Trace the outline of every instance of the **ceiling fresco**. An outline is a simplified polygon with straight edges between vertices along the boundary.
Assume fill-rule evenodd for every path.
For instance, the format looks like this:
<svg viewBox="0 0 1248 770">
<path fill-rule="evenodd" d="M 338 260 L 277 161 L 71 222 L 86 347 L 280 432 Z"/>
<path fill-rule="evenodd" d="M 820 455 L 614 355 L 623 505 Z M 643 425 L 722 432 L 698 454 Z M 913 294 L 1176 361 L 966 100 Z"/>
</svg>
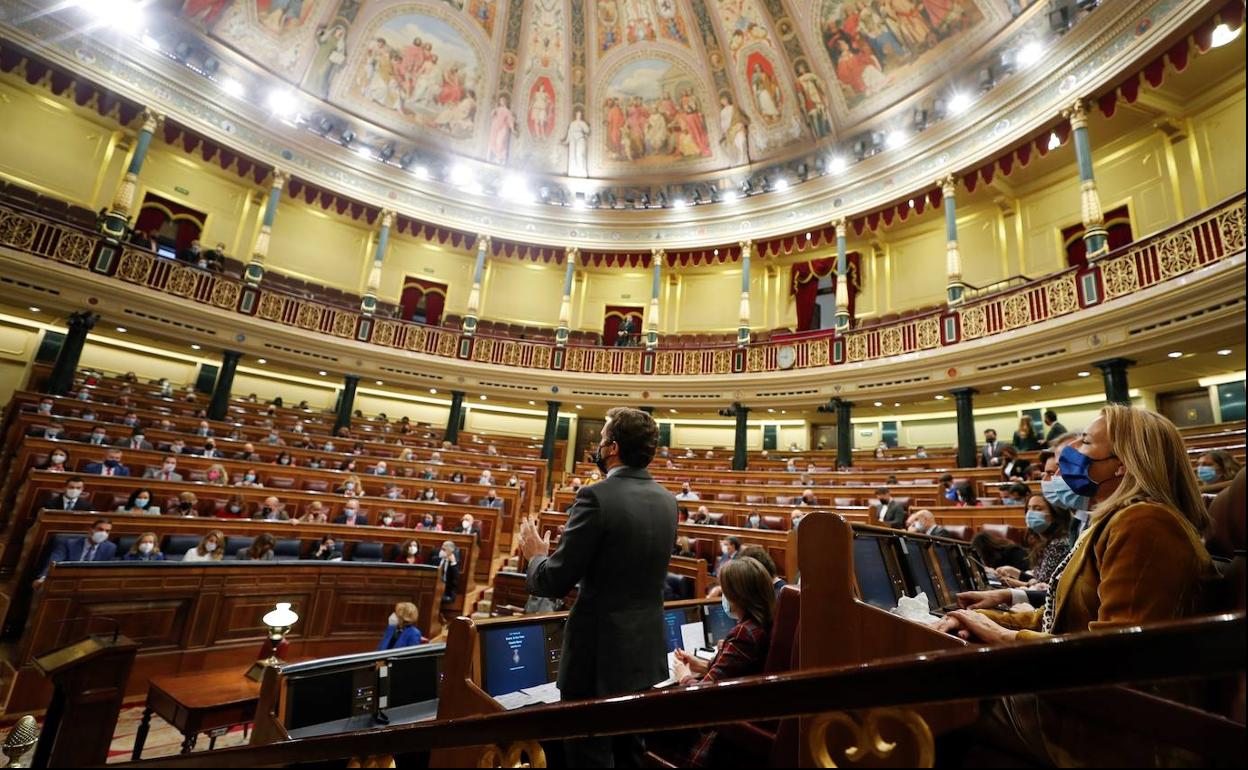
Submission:
<svg viewBox="0 0 1248 770">
<path fill-rule="evenodd" d="M 200 30 L 311 97 L 414 141 L 510 169 L 576 177 L 621 178 L 720 171 L 777 157 L 795 148 L 835 141 L 940 78 L 995 37 L 1031 3 L 1020 0 L 408 0 L 184 0 L 180 15 Z"/>
</svg>

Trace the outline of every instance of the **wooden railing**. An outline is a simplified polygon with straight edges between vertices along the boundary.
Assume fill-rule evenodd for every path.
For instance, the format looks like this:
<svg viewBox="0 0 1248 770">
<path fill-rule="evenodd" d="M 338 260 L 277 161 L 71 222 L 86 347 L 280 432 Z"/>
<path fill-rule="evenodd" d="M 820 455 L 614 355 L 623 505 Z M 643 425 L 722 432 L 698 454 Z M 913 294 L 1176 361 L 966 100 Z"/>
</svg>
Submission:
<svg viewBox="0 0 1248 770">
<path fill-rule="evenodd" d="M 751 677 L 716 686 L 699 686 L 584 702 L 567 703 L 412 725 L 383 727 L 256 747 L 242 747 L 127 763 L 119 766 L 222 767 L 285 765 L 300 762 L 384 756 L 479 745 L 485 741 L 504 748 L 535 741 L 650 732 L 747 720 L 753 722 L 828 713 L 867 712 L 894 707 L 1090 689 L 1129 683 L 1222 676 L 1244 672 L 1245 616 L 1243 612 L 1141 627 L 1135 626 L 1001 647 L 948 650 L 873 661 L 867 664 L 806 670 L 782 675 Z M 1238 724 L 1238 734 L 1242 745 L 1243 726 Z"/>
<path fill-rule="evenodd" d="M 958 305 L 868 328 L 745 346 L 647 350 L 632 348 L 570 346 L 562 349 L 548 342 L 484 336 L 464 336 L 454 330 L 371 316 L 243 282 L 123 245 L 111 245 L 96 234 L 11 207 L 0 207 L 0 245 L 206 306 L 256 317 L 275 324 L 390 349 L 525 369 L 615 375 L 695 376 L 799 370 L 874 360 L 941 348 L 1034 325 L 1146 289 L 1244 251 L 1245 199 L 1241 193 L 1184 222 L 1105 255 L 1082 268 L 1072 268 Z"/>
</svg>

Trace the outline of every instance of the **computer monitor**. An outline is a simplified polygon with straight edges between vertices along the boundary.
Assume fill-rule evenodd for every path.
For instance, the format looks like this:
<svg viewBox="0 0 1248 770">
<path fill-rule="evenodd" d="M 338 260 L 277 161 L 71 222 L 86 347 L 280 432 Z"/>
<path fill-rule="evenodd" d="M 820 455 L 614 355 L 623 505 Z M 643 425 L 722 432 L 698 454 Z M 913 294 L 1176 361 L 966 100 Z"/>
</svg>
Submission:
<svg viewBox="0 0 1248 770">
<path fill-rule="evenodd" d="M 715 647 L 731 630 L 738 622 L 726 613 L 721 604 L 703 605 L 704 617 L 704 624 L 707 636 L 708 647 Z"/>
<path fill-rule="evenodd" d="M 909 589 L 907 593 L 914 598 L 920 591 L 926 595 L 930 609 L 934 611 L 942 608 L 944 604 L 942 597 L 938 593 L 925 557 L 925 552 L 927 545 L 919 541 L 901 537 L 899 544 L 905 555 L 910 578 L 907 584 Z"/>
<path fill-rule="evenodd" d="M 948 589 L 952 594 L 965 590 L 972 588 L 964 582 L 961 572 L 957 567 L 955 563 L 957 556 L 956 552 L 957 546 L 941 544 L 935 547 L 936 558 L 941 574 Z"/>
<path fill-rule="evenodd" d="M 867 603 L 883 609 L 895 608 L 898 597 L 894 587 L 894 581 L 888 569 L 883 549 L 886 544 L 886 538 L 856 535 L 854 539 L 854 570 L 862 600 Z"/>
<path fill-rule="evenodd" d="M 163 258 L 173 260 L 177 258 L 176 248 L 174 246 L 161 243 L 158 243 L 156 250 L 157 256 Z"/>
<path fill-rule="evenodd" d="M 666 609 L 664 613 L 664 619 L 667 647 L 667 651 L 671 652 L 678 648 L 691 652 L 685 640 L 690 636 L 689 630 L 681 630 L 696 624 L 699 637 L 697 647 L 705 646 L 705 626 L 699 607 L 693 606 L 684 608 Z"/>
<path fill-rule="evenodd" d="M 482 687 L 490 696 L 498 696 L 553 682 L 557 678 L 565 618 L 552 620 L 503 624 L 496 627 L 485 626 L 480 629 L 482 668 Z"/>
<path fill-rule="evenodd" d="M 382 688 L 386 696 L 386 704 L 381 708 L 397 708 L 438 698 L 444 655 L 410 655 L 396 655 L 386 659 L 385 669 L 388 686 Z"/>
</svg>

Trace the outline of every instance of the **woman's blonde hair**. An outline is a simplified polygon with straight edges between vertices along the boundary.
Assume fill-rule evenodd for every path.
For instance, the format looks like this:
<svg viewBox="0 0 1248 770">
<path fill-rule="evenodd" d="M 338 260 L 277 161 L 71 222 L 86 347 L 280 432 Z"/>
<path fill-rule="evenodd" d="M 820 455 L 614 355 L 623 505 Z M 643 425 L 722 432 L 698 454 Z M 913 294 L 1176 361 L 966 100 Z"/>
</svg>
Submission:
<svg viewBox="0 0 1248 770">
<path fill-rule="evenodd" d="M 744 616 L 748 616 L 767 629 L 771 628 L 775 604 L 775 591 L 772 577 L 760 562 L 750 557 L 740 557 L 724 564 L 719 570 L 718 577 L 720 587 L 730 603 Z"/>
<path fill-rule="evenodd" d="M 409 602 L 400 602 L 395 605 L 395 613 L 403 625 L 410 626 L 416 625 L 418 618 L 418 609 L 415 603 Z"/>
<path fill-rule="evenodd" d="M 144 532 L 139 535 L 130 548 L 129 553 L 133 555 L 140 553 L 139 549 L 139 545 L 143 542 L 145 538 L 151 538 L 153 543 L 153 549 L 152 553 L 156 554 L 160 553 L 159 538 L 155 532 Z"/>
<path fill-rule="evenodd" d="M 218 560 L 222 559 L 224 555 L 225 539 L 224 533 L 220 530 L 211 530 L 204 535 L 196 549 L 200 555 L 208 555 L 205 545 L 208 540 L 215 537 L 217 544 L 217 549 L 210 554 L 210 558 L 214 560 Z"/>
<path fill-rule="evenodd" d="M 1171 421 L 1159 414 L 1142 409 L 1118 404 L 1111 404 L 1102 408 L 1100 415 L 1104 418 L 1107 436 L 1115 456 L 1123 465 L 1125 472 L 1121 482 L 1111 495 L 1095 507 L 1098 514 L 1118 510 L 1137 500 L 1145 500 L 1170 507 L 1178 512 L 1200 532 L 1205 532 L 1210 522 L 1207 508 L 1200 494 L 1197 479 L 1191 466 L 1181 435 Z"/>
<path fill-rule="evenodd" d="M 230 478 L 228 470 L 221 463 L 214 463 L 209 466 L 205 475 L 205 483 L 217 486 L 227 486 Z M 207 474 L 213 471 L 217 471 L 219 475 L 216 482 L 208 480 Z"/>
</svg>

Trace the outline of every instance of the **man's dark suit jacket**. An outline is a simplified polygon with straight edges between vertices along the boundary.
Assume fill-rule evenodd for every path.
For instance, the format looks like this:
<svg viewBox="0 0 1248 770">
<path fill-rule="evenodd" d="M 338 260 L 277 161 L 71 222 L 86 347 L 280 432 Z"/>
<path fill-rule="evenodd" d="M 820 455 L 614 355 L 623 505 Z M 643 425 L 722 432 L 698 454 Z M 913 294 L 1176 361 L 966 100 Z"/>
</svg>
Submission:
<svg viewBox="0 0 1248 770">
<path fill-rule="evenodd" d="M 82 473 L 89 475 L 102 475 L 106 467 L 103 462 L 92 462 L 85 464 L 82 468 Z M 130 469 L 125 464 L 116 466 L 113 470 L 112 476 L 131 476 Z"/>
<path fill-rule="evenodd" d="M 369 525 L 367 513 L 361 512 L 357 514 L 355 521 L 355 526 L 365 526 Z M 348 524 L 348 519 L 345 513 L 341 513 L 333 519 L 333 523 L 338 524 Z"/>
<path fill-rule="evenodd" d="M 625 467 L 599 482 L 581 488 L 569 513 L 567 524 L 553 555 L 535 557 L 526 568 L 529 593 L 542 597 L 562 598 L 579 583 L 579 594 L 565 627 L 558 683 L 564 699 L 576 699 L 642 691 L 667 677 L 666 640 L 663 616 L 663 594 L 668 565 L 677 527 L 677 502 L 671 493 L 657 484 L 647 470 Z"/>
<path fill-rule="evenodd" d="M 91 503 L 87 495 L 83 493 L 75 500 L 70 500 L 62 494 L 56 494 L 47 499 L 41 507 L 51 510 L 71 510 L 86 511 L 91 510 Z"/>
<path fill-rule="evenodd" d="M 59 541 L 54 547 L 39 577 L 45 577 L 52 563 L 58 563 L 76 561 L 81 561 L 88 544 L 86 536 Z M 106 541 L 97 546 L 91 561 L 113 561 L 116 555 L 116 544 L 110 541 Z"/>
<path fill-rule="evenodd" d="M 871 506 L 872 516 L 870 523 L 881 526 L 886 526 L 899 529 L 904 528 L 907 515 L 905 506 L 895 499 L 891 499 L 885 508 L 884 513 L 884 519 L 880 519 L 880 510 L 881 504 L 877 501 Z"/>
</svg>

